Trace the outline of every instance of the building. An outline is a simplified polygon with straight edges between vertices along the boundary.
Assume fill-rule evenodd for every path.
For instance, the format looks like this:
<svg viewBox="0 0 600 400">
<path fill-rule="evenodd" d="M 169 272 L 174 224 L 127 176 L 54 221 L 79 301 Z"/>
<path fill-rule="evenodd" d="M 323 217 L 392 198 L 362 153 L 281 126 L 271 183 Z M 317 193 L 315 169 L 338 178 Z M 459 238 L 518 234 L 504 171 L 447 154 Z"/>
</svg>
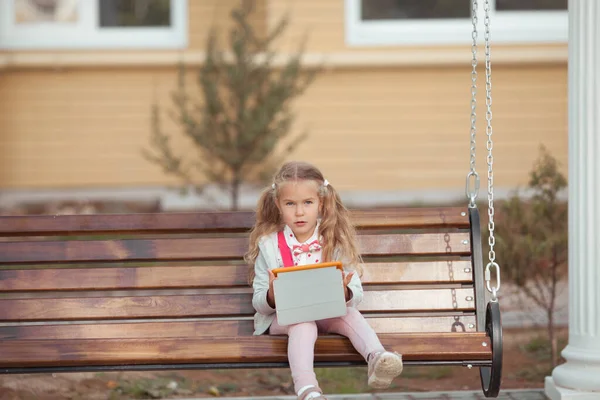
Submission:
<svg viewBox="0 0 600 400">
<path fill-rule="evenodd" d="M 32 13 L 36 0 L 14 0 L 1 3 L 0 8 L 0 107 L 0 189 L 12 193 L 35 189 L 44 191 L 157 189 L 178 182 L 141 157 L 141 150 L 149 144 L 151 104 L 155 101 L 166 109 L 170 104 L 169 93 L 176 87 L 178 61 L 194 67 L 202 62 L 209 27 L 216 25 L 224 35 L 231 22 L 229 13 L 238 0 L 154 0 L 149 3 L 166 5 L 172 18 L 148 22 L 159 27 L 126 26 L 127 20 L 116 21 L 115 2 L 57 1 L 58 7 Z M 278 46 L 284 55 L 293 52 L 306 32 L 308 36 L 306 66 L 325 64 L 326 70 L 296 104 L 297 118 L 295 129 L 308 129 L 311 136 L 291 157 L 315 162 L 341 191 L 448 194 L 463 196 L 469 160 L 471 81 L 471 21 L 463 0 L 440 2 L 454 5 L 447 9 L 422 7 L 426 2 L 414 2 L 416 8 L 400 9 L 397 2 L 385 0 L 303 0 L 257 0 L 254 25 L 265 33 L 287 12 L 292 22 Z M 567 167 L 567 21 L 566 0 L 548 2 L 496 0 L 492 13 L 492 79 L 495 185 L 500 192 L 525 184 L 541 143 Z M 485 69 L 479 68 L 477 169 L 483 178 L 481 189 L 485 190 Z M 522 10 L 540 3 L 549 10 Z M 479 39 L 483 38 L 483 14 L 479 16 Z M 484 48 L 480 39 L 480 67 L 484 66 Z M 186 143 L 176 135 L 178 148 L 186 150 Z M 178 127 L 166 124 L 171 133 Z"/>
</svg>

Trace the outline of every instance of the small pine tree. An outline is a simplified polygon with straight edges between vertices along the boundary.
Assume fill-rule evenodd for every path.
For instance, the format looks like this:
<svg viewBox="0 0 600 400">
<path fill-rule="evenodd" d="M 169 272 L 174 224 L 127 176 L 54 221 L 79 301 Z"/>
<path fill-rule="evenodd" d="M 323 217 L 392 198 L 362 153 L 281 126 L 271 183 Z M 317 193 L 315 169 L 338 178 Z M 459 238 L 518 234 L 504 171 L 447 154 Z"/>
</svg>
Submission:
<svg viewBox="0 0 600 400">
<path fill-rule="evenodd" d="M 567 180 L 559 170 L 559 164 L 542 145 L 540 155 L 530 173 L 529 188 L 533 192 L 530 201 L 524 200 L 518 193 L 508 200 L 500 203 L 497 209 L 497 222 L 495 226 L 497 259 L 501 260 L 501 268 L 504 279 L 516 285 L 525 297 L 546 311 L 548 323 L 547 328 L 548 337 L 551 344 L 551 358 L 553 368 L 558 362 L 557 340 L 554 327 L 555 307 L 558 283 L 565 279 L 567 274 L 568 248 L 568 233 L 567 204 L 558 198 L 559 193 L 567 187 Z"/>
<path fill-rule="evenodd" d="M 309 71 L 302 70 L 301 61 L 304 45 L 280 69 L 273 66 L 276 53 L 272 48 L 274 42 L 284 31 L 288 23 L 287 18 L 282 18 L 274 29 L 263 38 L 258 35 L 249 20 L 254 8 L 253 1 L 243 1 L 231 14 L 234 23 L 229 36 L 230 55 L 219 49 L 216 32 L 213 28 L 207 41 L 206 60 L 200 68 L 197 82 L 204 101 L 200 104 L 191 99 L 186 90 L 185 67 L 180 67 L 178 88 L 174 93 L 175 119 L 182 127 L 183 132 L 198 150 L 198 158 L 194 161 L 186 161 L 174 152 L 169 142 L 169 138 L 161 129 L 159 106 L 153 105 L 152 120 L 151 146 L 155 152 L 144 150 L 143 154 L 145 158 L 161 167 L 165 173 L 176 176 L 188 185 L 193 185 L 192 170 L 197 169 L 210 182 L 221 184 L 230 189 L 232 209 L 238 209 L 240 187 L 243 182 L 262 181 L 272 174 L 274 168 L 306 138 L 306 133 L 291 135 L 293 116 L 290 103 L 305 91 L 319 72 L 318 67 Z"/>
</svg>

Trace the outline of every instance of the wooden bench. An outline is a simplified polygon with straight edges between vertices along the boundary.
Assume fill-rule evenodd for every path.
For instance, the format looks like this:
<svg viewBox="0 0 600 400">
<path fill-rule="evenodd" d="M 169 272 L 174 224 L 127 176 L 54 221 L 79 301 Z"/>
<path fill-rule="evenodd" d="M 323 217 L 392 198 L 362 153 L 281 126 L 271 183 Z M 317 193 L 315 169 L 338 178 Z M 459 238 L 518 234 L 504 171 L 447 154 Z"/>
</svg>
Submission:
<svg viewBox="0 0 600 400">
<path fill-rule="evenodd" d="M 253 336 L 251 289 L 246 282 L 248 269 L 241 259 L 248 246 L 246 236 L 255 216 L 249 212 L 218 212 L 208 213 L 53 216 L 0 216 L 0 369 L 2 373 L 274 367 L 286 367 L 286 336 Z M 366 263 L 362 279 L 366 293 L 359 308 L 368 319 L 386 347 L 403 354 L 406 365 L 458 365 L 480 367 L 485 395 L 492 398 L 498 395 L 502 357 L 502 338 L 497 303 L 486 306 L 478 214 L 475 208 L 416 208 L 395 210 L 352 211 L 352 218 L 358 229 L 360 248 Z M 315 355 L 316 366 L 345 366 L 365 363 L 346 338 L 331 335 L 318 338 Z"/>
</svg>

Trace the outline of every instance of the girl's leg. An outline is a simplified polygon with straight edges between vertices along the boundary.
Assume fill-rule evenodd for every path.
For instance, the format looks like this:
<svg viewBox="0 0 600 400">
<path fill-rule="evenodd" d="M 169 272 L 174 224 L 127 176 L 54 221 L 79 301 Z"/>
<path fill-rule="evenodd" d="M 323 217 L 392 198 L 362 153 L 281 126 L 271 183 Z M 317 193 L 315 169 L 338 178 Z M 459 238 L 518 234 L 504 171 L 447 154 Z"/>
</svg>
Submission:
<svg viewBox="0 0 600 400">
<path fill-rule="evenodd" d="M 289 336 L 288 345 L 288 359 L 296 394 L 302 389 L 311 386 L 318 388 L 318 384 L 314 370 L 314 348 L 317 337 L 317 327 L 315 322 L 308 322 L 287 326 L 280 326 L 276 318 L 270 328 L 269 333 L 273 335 L 287 334 Z"/>
<path fill-rule="evenodd" d="M 352 307 L 348 307 L 346 315 L 341 317 L 317 321 L 317 325 L 322 332 L 339 334 L 349 338 L 355 349 L 368 361 L 369 355 L 377 352 L 381 352 L 385 351 L 380 341 L 375 332 L 359 311 Z"/>
<path fill-rule="evenodd" d="M 385 351 L 376 334 L 359 311 L 354 308 L 348 307 L 346 315 L 341 317 L 321 321 L 317 322 L 319 328 L 326 332 L 340 334 L 349 338 L 357 351 L 364 357 L 368 364 L 368 383 L 370 387 L 382 389 L 389 387 L 393 379 L 401 373 L 403 368 L 402 357 L 398 354 Z"/>
</svg>

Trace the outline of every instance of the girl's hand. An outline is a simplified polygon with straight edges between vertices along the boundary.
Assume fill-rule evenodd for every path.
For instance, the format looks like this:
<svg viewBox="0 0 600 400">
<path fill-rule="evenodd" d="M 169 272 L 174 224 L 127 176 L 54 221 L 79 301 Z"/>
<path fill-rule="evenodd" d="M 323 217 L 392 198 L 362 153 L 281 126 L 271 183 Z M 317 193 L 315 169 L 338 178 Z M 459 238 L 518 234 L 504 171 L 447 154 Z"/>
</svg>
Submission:
<svg viewBox="0 0 600 400">
<path fill-rule="evenodd" d="M 270 307 L 274 309 L 275 307 L 275 303 L 274 292 L 273 283 L 276 278 L 274 274 L 271 270 L 268 271 L 269 277 L 269 288 L 267 294 L 267 301 Z"/>
<path fill-rule="evenodd" d="M 344 270 L 342 275 L 343 279 L 345 296 L 346 301 L 350 300 L 352 296 L 352 293 L 350 289 L 349 291 L 348 285 L 350 282 L 354 274 L 354 271 L 347 274 Z"/>
</svg>

